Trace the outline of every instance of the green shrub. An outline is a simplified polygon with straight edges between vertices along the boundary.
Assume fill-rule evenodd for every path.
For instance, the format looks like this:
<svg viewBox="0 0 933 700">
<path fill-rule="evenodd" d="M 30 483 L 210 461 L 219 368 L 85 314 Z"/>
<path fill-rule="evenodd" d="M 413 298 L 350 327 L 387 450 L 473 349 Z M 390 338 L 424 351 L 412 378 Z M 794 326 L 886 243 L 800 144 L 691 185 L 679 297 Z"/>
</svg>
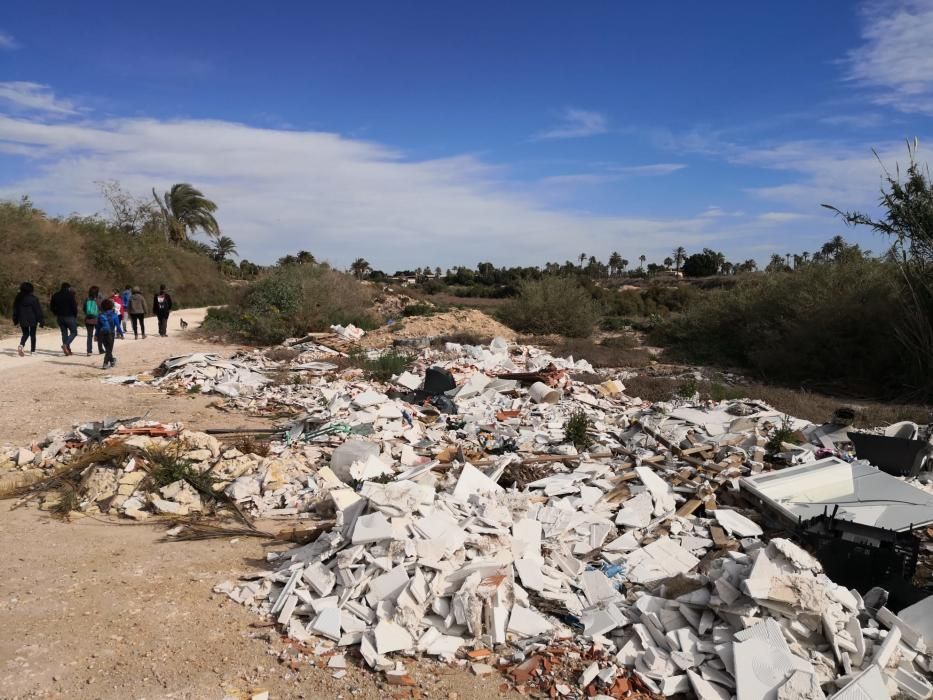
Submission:
<svg viewBox="0 0 933 700">
<path fill-rule="evenodd" d="M 375 357 L 370 357 L 366 351 L 357 350 L 349 354 L 350 365 L 363 369 L 370 377 L 379 381 L 388 381 L 392 376 L 400 374 L 411 365 L 413 359 L 410 355 L 399 352 L 394 349 L 389 349 Z"/>
<path fill-rule="evenodd" d="M 837 389 L 890 398 L 900 396 L 923 382 L 895 342 L 898 320 L 903 311 L 897 295 L 897 270 L 891 263 L 861 258 L 836 263 L 809 265 L 789 274 L 756 275 L 743 280 L 732 289 L 708 291 L 683 314 L 660 322 L 652 334 L 652 342 L 670 348 L 674 355 L 690 362 L 740 368 L 766 380 L 829 390 Z"/>
<path fill-rule="evenodd" d="M 593 440 L 589 433 L 591 426 L 591 422 L 585 411 L 581 409 L 574 412 L 567 421 L 565 428 L 565 440 L 571 443 L 579 450 L 584 450 L 592 444 Z"/>
<path fill-rule="evenodd" d="M 591 295 L 574 279 L 566 277 L 549 277 L 522 283 L 517 297 L 503 305 L 499 312 L 499 316 L 503 323 L 520 332 L 543 334 L 558 334 L 570 337 L 587 337 L 591 335 L 597 320 L 596 306 Z"/>
<path fill-rule="evenodd" d="M 402 309 L 402 317 L 425 316 L 432 315 L 439 312 L 439 308 L 430 304 L 423 303 L 419 303 L 409 304 Z"/>
<path fill-rule="evenodd" d="M 352 324 L 367 330 L 377 327 L 378 323 L 370 313 L 371 299 L 369 289 L 350 276 L 320 265 L 289 265 L 274 270 L 249 285 L 225 308 L 211 308 L 203 326 L 210 332 L 229 333 L 245 341 L 276 345 L 289 337 L 299 337 L 309 332 L 326 331 L 333 324 L 345 325 Z"/>
</svg>

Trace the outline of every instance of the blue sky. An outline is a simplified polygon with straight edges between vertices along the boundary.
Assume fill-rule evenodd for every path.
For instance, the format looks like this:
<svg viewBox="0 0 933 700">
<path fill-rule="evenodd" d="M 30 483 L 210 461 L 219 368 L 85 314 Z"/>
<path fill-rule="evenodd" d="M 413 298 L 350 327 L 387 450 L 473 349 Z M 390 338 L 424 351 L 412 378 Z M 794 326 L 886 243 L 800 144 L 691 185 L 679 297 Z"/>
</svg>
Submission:
<svg viewBox="0 0 933 700">
<path fill-rule="evenodd" d="M 472 264 L 488 259 L 501 264 L 537 264 L 589 254 L 661 260 L 676 246 L 721 248 L 734 260 L 815 249 L 837 232 L 880 252 L 885 241 L 842 228 L 819 203 L 870 209 L 877 199 L 880 172 L 872 148 L 890 165 L 905 156 L 904 139 L 929 136 L 933 106 L 933 0 L 782 3 L 477 2 L 462 4 L 418 2 L 278 3 L 262 7 L 247 2 L 63 3 L 35 1 L 8 8 L 0 17 L 0 198 L 29 194 L 37 205 L 55 214 L 103 212 L 96 182 L 115 179 L 137 195 L 189 180 L 218 202 L 220 224 L 247 258 L 264 263 L 302 248 L 343 267 L 362 254 L 377 268 Z"/>
</svg>

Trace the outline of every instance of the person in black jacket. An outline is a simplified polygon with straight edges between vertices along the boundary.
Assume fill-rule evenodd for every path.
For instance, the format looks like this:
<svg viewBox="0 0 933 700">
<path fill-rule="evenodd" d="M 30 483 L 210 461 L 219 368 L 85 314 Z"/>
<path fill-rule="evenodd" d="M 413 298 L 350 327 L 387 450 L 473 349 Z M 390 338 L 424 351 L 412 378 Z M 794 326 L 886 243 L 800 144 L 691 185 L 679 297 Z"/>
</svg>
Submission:
<svg viewBox="0 0 933 700">
<path fill-rule="evenodd" d="M 157 318 L 158 322 L 159 335 L 163 337 L 167 336 L 167 328 L 169 315 L 172 308 L 172 299 L 166 290 L 166 285 L 160 285 L 159 292 L 154 296 L 153 303 L 153 311 Z"/>
<path fill-rule="evenodd" d="M 21 341 L 18 347 L 18 354 L 24 357 L 24 348 L 26 340 L 30 338 L 30 354 L 34 353 L 36 349 L 36 335 L 37 327 L 44 324 L 44 315 L 40 304 L 34 293 L 34 286 L 28 282 L 23 282 L 20 286 L 20 290 L 14 300 L 13 309 L 13 323 L 20 326 L 22 331 Z"/>
<path fill-rule="evenodd" d="M 62 339 L 62 351 L 67 356 L 72 355 L 71 344 L 78 335 L 77 326 L 77 319 L 78 311 L 75 293 L 70 284 L 62 283 L 60 290 L 51 296 L 50 307 L 52 313 L 56 316 Z"/>
</svg>

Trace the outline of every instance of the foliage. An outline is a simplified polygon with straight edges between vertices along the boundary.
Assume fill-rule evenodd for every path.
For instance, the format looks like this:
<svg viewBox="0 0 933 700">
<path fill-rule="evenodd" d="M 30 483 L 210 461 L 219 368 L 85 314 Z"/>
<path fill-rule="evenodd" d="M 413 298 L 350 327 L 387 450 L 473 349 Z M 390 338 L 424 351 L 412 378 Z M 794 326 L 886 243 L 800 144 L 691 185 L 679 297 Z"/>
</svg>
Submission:
<svg viewBox="0 0 933 700">
<path fill-rule="evenodd" d="M 358 279 L 362 279 L 370 269 L 370 265 L 364 258 L 357 258 L 351 265 L 351 270 Z"/>
<path fill-rule="evenodd" d="M 169 191 L 164 193 L 161 200 L 153 188 L 153 197 L 161 212 L 167 238 L 174 243 L 182 243 L 189 240 L 190 235 L 200 229 L 211 238 L 219 238 L 220 228 L 213 214 L 217 209 L 217 205 L 205 197 L 202 192 L 188 183 L 176 183 Z"/>
<path fill-rule="evenodd" d="M 902 181 L 900 166 L 892 173 L 883 168 L 886 189 L 882 189 L 880 204 L 885 213 L 883 218 L 878 219 L 859 212 L 846 212 L 829 205 L 824 205 L 839 214 L 847 224 L 853 226 L 868 226 L 874 231 L 894 238 L 887 258 L 899 273 L 894 281 L 898 294 L 898 305 L 893 335 L 906 356 L 905 360 L 918 384 L 918 395 L 933 396 L 933 186 L 928 168 L 922 167 L 917 159 L 917 140 L 908 144 L 909 162 Z"/>
<path fill-rule="evenodd" d="M 579 450 L 584 450 L 593 444 L 593 440 L 589 433 L 591 426 L 591 421 L 584 410 L 579 409 L 570 416 L 565 426 L 565 440 L 571 443 Z"/>
<path fill-rule="evenodd" d="M 742 368 L 763 380 L 867 394 L 889 398 L 907 395 L 929 380 L 892 339 L 896 336 L 903 314 L 896 284 L 897 269 L 893 263 L 858 256 L 832 264 L 807 265 L 791 274 L 749 276 L 740 280 L 732 289 L 709 291 L 682 314 L 664 321 L 652 335 L 652 342 L 669 347 L 676 356 L 692 362 Z"/>
<path fill-rule="evenodd" d="M 373 379 L 380 381 L 388 381 L 395 375 L 399 374 L 409 367 L 413 360 L 412 356 L 393 349 L 389 349 L 373 357 L 363 350 L 358 350 L 351 352 L 349 357 L 351 365 L 362 369 Z"/>
<path fill-rule="evenodd" d="M 421 316 L 427 316 L 435 314 L 439 312 L 440 308 L 434 305 L 423 303 L 413 303 L 405 306 L 402 310 L 402 316 L 406 317 Z"/>
<path fill-rule="evenodd" d="M 719 273 L 721 266 L 725 261 L 723 254 L 708 248 L 704 248 L 702 253 L 698 253 L 688 256 L 683 264 L 682 270 L 685 276 L 690 277 L 698 277 L 711 276 Z"/>
<path fill-rule="evenodd" d="M 543 334 L 558 334 L 570 337 L 585 337 L 590 336 L 597 321 L 597 309 L 593 298 L 575 279 L 562 277 L 548 277 L 540 280 L 528 281 L 521 284 L 518 297 L 510 301 L 500 309 L 499 314 L 502 322 L 520 332 Z"/>
<path fill-rule="evenodd" d="M 370 313 L 371 300 L 369 290 L 350 276 L 320 265 L 306 265 L 294 264 L 274 269 L 260 276 L 245 288 L 224 308 L 211 308 L 203 326 L 209 331 L 227 333 L 246 341 L 267 344 L 277 344 L 289 337 L 302 336 L 309 332 L 326 331 L 333 324 L 353 324 L 365 329 L 376 328 L 376 322 Z"/>
<path fill-rule="evenodd" d="M 213 246 L 211 253 L 214 260 L 219 263 L 225 261 L 228 257 L 237 256 L 237 246 L 233 239 L 226 235 L 222 235 L 215 240 Z"/>
<path fill-rule="evenodd" d="M 782 443 L 794 444 L 798 444 L 799 440 L 795 437 L 790 416 L 784 414 L 780 425 L 774 427 L 765 446 L 766 453 L 771 455 L 780 453 L 783 449 Z"/>
<path fill-rule="evenodd" d="M 0 265 L 0 313 L 8 314 L 18 286 L 25 279 L 35 284 L 37 297 L 45 303 L 65 280 L 74 287 L 80 300 L 92 284 L 108 290 L 130 284 L 151 295 L 162 284 L 166 284 L 177 307 L 192 307 L 222 303 L 228 298 L 230 288 L 213 260 L 189 248 L 169 244 L 159 230 L 150 226 L 139 232 L 132 232 L 109 221 L 95 217 L 50 218 L 27 201 L 18 203 L 0 202 L 0 238 L 3 242 L 4 265 Z"/>
</svg>

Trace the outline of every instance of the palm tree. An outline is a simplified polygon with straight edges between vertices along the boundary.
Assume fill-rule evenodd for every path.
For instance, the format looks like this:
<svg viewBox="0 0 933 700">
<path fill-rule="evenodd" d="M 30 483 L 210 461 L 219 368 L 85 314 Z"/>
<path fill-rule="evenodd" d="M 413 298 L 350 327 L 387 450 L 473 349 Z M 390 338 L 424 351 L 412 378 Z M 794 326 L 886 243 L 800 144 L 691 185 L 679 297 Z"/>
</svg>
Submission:
<svg viewBox="0 0 933 700">
<path fill-rule="evenodd" d="M 175 243 L 181 243 L 189 240 L 189 235 L 201 228 L 209 237 L 216 238 L 220 237 L 220 227 L 213 214 L 217 209 L 217 205 L 205 197 L 202 192 L 187 183 L 177 183 L 160 199 L 153 188 L 152 193 L 164 219 L 167 239 Z"/>
<path fill-rule="evenodd" d="M 630 261 L 626 259 L 623 258 L 621 261 L 621 268 L 623 272 L 625 271 L 630 263 Z"/>
<path fill-rule="evenodd" d="M 646 256 L 642 253 L 639 257 L 640 265 L 640 269 L 643 269 L 646 260 Z"/>
<path fill-rule="evenodd" d="M 303 250 L 298 252 L 296 259 L 298 264 L 312 264 L 316 262 L 315 256 L 308 251 Z"/>
<path fill-rule="evenodd" d="M 810 254 L 808 251 L 803 251 L 800 255 L 803 262 L 805 263 L 809 260 Z"/>
<path fill-rule="evenodd" d="M 583 264 L 587 257 L 585 253 L 581 253 L 579 256 L 579 262 L 581 271 L 583 268 Z"/>
<path fill-rule="evenodd" d="M 365 259 L 361 258 L 357 258 L 351 265 L 351 269 L 357 278 L 360 279 L 365 275 L 366 271 L 370 269 L 370 265 Z"/>
<path fill-rule="evenodd" d="M 612 252 L 608 261 L 609 271 L 610 276 L 613 276 L 621 267 L 621 263 L 622 259 L 620 254 L 617 252 Z"/>
<path fill-rule="evenodd" d="M 674 251 L 675 270 L 679 272 L 682 264 L 686 258 L 686 249 L 682 246 L 678 246 Z"/>
<path fill-rule="evenodd" d="M 238 257 L 237 250 L 237 246 L 233 239 L 225 235 L 221 235 L 214 243 L 212 254 L 216 262 L 221 262 L 225 260 L 230 256 Z"/>
<path fill-rule="evenodd" d="M 282 267 L 293 265 L 297 263 L 298 261 L 295 256 L 289 254 L 278 259 L 277 264 Z"/>
<path fill-rule="evenodd" d="M 668 257 L 663 260 L 663 262 L 664 266 L 669 269 L 674 263 L 673 259 L 669 257 Z"/>
</svg>

